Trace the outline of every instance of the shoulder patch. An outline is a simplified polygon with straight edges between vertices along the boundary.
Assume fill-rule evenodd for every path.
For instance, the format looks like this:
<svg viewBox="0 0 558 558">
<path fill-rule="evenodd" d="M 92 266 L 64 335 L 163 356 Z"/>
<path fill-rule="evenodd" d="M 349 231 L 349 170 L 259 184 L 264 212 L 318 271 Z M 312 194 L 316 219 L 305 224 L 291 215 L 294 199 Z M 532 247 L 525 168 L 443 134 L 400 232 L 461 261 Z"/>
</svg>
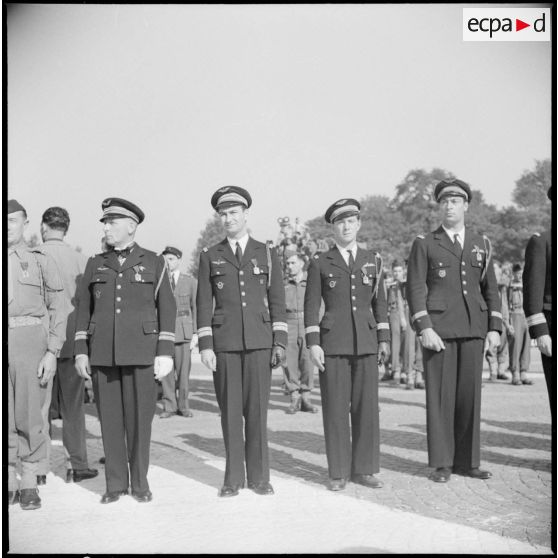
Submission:
<svg viewBox="0 0 558 558">
<path fill-rule="evenodd" d="M 314 254 L 313 259 L 314 259 L 318 260 L 319 258 L 319 254 Z"/>
<path fill-rule="evenodd" d="M 418 234 L 416 238 L 423 240 L 425 239 L 425 236 L 422 234 Z"/>
<path fill-rule="evenodd" d="M 202 251 L 203 252 L 208 252 L 208 248 L 207 246 L 203 248 Z"/>
</svg>

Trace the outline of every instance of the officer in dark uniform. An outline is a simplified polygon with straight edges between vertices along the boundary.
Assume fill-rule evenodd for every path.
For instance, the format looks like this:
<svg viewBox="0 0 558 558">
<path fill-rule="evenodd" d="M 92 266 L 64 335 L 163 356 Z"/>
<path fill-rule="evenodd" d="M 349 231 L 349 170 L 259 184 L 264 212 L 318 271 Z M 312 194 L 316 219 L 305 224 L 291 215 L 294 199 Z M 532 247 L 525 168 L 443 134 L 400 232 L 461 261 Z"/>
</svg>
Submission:
<svg viewBox="0 0 558 558">
<path fill-rule="evenodd" d="M 379 488 L 383 484 L 373 475 L 379 472 L 378 360 L 386 361 L 389 354 L 389 328 L 381 257 L 372 251 L 358 248 L 356 239 L 360 224 L 360 203 L 353 199 L 342 199 L 330 206 L 325 214 L 325 220 L 332 225 L 336 246 L 324 253 L 313 257 L 308 270 L 304 309 L 306 340 L 313 361 L 321 372 L 319 377 L 323 410 L 323 418 L 329 476 L 328 488 L 334 491 L 343 490 L 348 479 L 371 488 Z M 325 312 L 320 322 L 319 315 L 322 298 L 325 305 Z"/>
<path fill-rule="evenodd" d="M 471 188 L 463 181 L 456 179 L 438 183 L 434 192 L 435 199 L 440 205 L 443 223 L 438 229 L 424 236 L 420 234 L 412 245 L 407 271 L 407 293 L 413 325 L 421 339 L 426 377 L 427 432 L 429 465 L 436 468 L 430 478 L 436 482 L 448 482 L 452 472 L 480 479 L 490 478 L 491 472 L 480 470 L 480 416 L 484 337 L 491 349 L 498 345 L 502 324 L 499 295 L 491 257 L 490 242 L 486 236 L 480 235 L 465 227 L 465 215 L 471 199 Z"/>
<path fill-rule="evenodd" d="M 556 368 L 552 366 L 552 347 L 553 343 L 552 312 L 553 287 L 552 282 L 552 243 L 550 229 L 542 233 L 537 233 L 530 238 L 525 251 L 525 264 L 522 277 L 524 293 L 523 305 L 531 338 L 535 339 L 541 354 L 544 372 L 550 401 L 552 420 L 555 421 L 556 389 L 555 378 Z M 553 186 L 548 191 L 548 197 L 552 200 Z"/>
<path fill-rule="evenodd" d="M 106 491 L 100 503 L 111 503 L 127 492 L 130 484 L 133 497 L 140 502 L 149 502 L 153 498 L 147 481 L 152 421 L 156 405 L 156 386 L 154 378 L 159 380 L 173 370 L 176 306 L 164 258 L 137 245 L 134 240 L 137 225 L 143 221 L 144 213 L 134 204 L 124 199 L 108 198 L 102 202 L 104 230 L 107 243 L 112 249 L 89 259 L 79 289 L 75 341 L 75 365 L 79 375 L 87 379 L 92 377 L 105 454 Z"/>
<path fill-rule="evenodd" d="M 248 209 L 253 201 L 245 189 L 235 186 L 226 186 L 214 192 L 210 204 L 218 212 L 227 236 L 223 241 L 202 251 L 199 264 L 197 302 L 198 340 L 202 362 L 213 371 L 215 391 L 221 412 L 221 421 L 226 453 L 226 468 L 223 486 L 218 494 L 222 497 L 236 496 L 247 476 L 248 487 L 258 494 L 274 494 L 269 479 L 269 463 L 267 433 L 267 411 L 270 393 L 271 369 L 284 362 L 287 333 L 285 302 L 281 264 L 274 248 L 250 238 L 247 231 Z M 243 436 L 243 417 L 246 442 Z"/>
</svg>

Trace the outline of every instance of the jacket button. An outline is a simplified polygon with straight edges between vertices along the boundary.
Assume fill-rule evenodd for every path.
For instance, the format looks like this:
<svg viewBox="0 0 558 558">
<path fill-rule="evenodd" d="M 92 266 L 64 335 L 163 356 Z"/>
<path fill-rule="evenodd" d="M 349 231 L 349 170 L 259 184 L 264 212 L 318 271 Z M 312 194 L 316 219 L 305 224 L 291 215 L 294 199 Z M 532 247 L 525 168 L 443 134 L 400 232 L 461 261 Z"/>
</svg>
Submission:
<svg viewBox="0 0 558 558">
<path fill-rule="evenodd" d="M 356 300 L 356 296 L 353 295 L 352 298 L 352 300 Z"/>
<path fill-rule="evenodd" d="M 123 275 L 124 274 L 120 273 L 119 272 L 118 277 L 122 277 Z"/>
<path fill-rule="evenodd" d="M 243 286 L 244 286 L 244 281 L 240 281 L 240 285 Z"/>
<path fill-rule="evenodd" d="M 355 311 L 358 309 L 355 307 L 352 308 L 354 312 Z"/>
<path fill-rule="evenodd" d="M 462 282 L 463 285 L 466 285 L 466 281 L 464 279 Z"/>
<path fill-rule="evenodd" d="M 116 308 L 116 312 L 118 315 L 121 311 L 122 310 L 118 308 L 117 310 Z"/>
<path fill-rule="evenodd" d="M 118 302 L 122 301 L 121 300 L 121 297 L 117 297 L 116 300 Z"/>
<path fill-rule="evenodd" d="M 352 285 L 351 288 L 354 289 L 356 288 L 355 285 Z"/>
<path fill-rule="evenodd" d="M 245 307 L 246 306 L 246 302 L 242 302 L 242 306 Z"/>
<path fill-rule="evenodd" d="M 244 273 L 241 269 L 239 272 L 239 275 L 243 275 Z"/>
<path fill-rule="evenodd" d="M 462 270 L 462 275 L 466 275 L 466 271 L 464 270 Z"/>
<path fill-rule="evenodd" d="M 462 266 L 465 266 L 465 262 L 463 261 L 461 262 Z"/>
<path fill-rule="evenodd" d="M 243 290 L 241 293 L 242 296 L 245 296 L 245 292 Z"/>
<path fill-rule="evenodd" d="M 463 294 L 466 295 L 467 293 L 466 289 L 465 291 L 464 289 Z"/>
<path fill-rule="evenodd" d="M 116 287 L 117 289 L 121 289 L 121 285 L 119 284 L 117 284 Z"/>
<path fill-rule="evenodd" d="M 352 279 L 355 279 L 355 275 L 353 273 L 351 276 Z"/>
</svg>

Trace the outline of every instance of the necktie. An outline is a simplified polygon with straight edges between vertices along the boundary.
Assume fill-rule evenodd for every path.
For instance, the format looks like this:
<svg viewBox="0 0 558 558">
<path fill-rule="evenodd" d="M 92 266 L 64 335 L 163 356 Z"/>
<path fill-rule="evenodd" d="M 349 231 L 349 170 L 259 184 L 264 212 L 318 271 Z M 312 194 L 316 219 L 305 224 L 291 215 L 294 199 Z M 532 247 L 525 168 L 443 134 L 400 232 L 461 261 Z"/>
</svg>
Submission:
<svg viewBox="0 0 558 558">
<path fill-rule="evenodd" d="M 239 243 L 237 241 L 236 245 L 236 249 L 235 253 L 238 265 L 240 266 L 241 265 L 242 257 L 242 250 Z"/>
<path fill-rule="evenodd" d="M 456 232 L 454 235 L 454 251 L 460 258 L 462 254 L 462 247 L 459 241 L 459 236 Z"/>
<path fill-rule="evenodd" d="M 354 258 L 352 251 L 353 250 L 348 250 L 349 256 L 349 268 L 352 270 L 354 266 L 355 261 Z"/>
</svg>

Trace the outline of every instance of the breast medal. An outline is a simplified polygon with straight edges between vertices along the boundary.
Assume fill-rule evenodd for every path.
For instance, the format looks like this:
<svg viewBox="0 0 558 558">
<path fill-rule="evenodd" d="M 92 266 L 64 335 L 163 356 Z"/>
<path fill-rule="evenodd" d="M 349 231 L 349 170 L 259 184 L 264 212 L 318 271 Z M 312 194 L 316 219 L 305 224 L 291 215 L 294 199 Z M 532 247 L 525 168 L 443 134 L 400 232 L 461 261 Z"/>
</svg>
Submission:
<svg viewBox="0 0 558 558">
<path fill-rule="evenodd" d="M 222 289 L 224 287 L 224 283 L 220 281 L 216 283 L 216 285 L 218 289 Z"/>
<path fill-rule="evenodd" d="M 440 269 L 438 273 L 439 277 L 444 278 L 446 275 L 446 271 L 444 269 Z"/>
<path fill-rule="evenodd" d="M 24 278 L 28 278 L 29 276 L 28 268 L 29 264 L 27 261 L 20 261 L 20 265 L 22 270 L 22 275 Z"/>
<path fill-rule="evenodd" d="M 254 258 L 250 260 L 253 265 L 253 271 L 254 275 L 259 275 L 261 272 L 260 268 L 258 266 L 257 260 Z"/>
</svg>

